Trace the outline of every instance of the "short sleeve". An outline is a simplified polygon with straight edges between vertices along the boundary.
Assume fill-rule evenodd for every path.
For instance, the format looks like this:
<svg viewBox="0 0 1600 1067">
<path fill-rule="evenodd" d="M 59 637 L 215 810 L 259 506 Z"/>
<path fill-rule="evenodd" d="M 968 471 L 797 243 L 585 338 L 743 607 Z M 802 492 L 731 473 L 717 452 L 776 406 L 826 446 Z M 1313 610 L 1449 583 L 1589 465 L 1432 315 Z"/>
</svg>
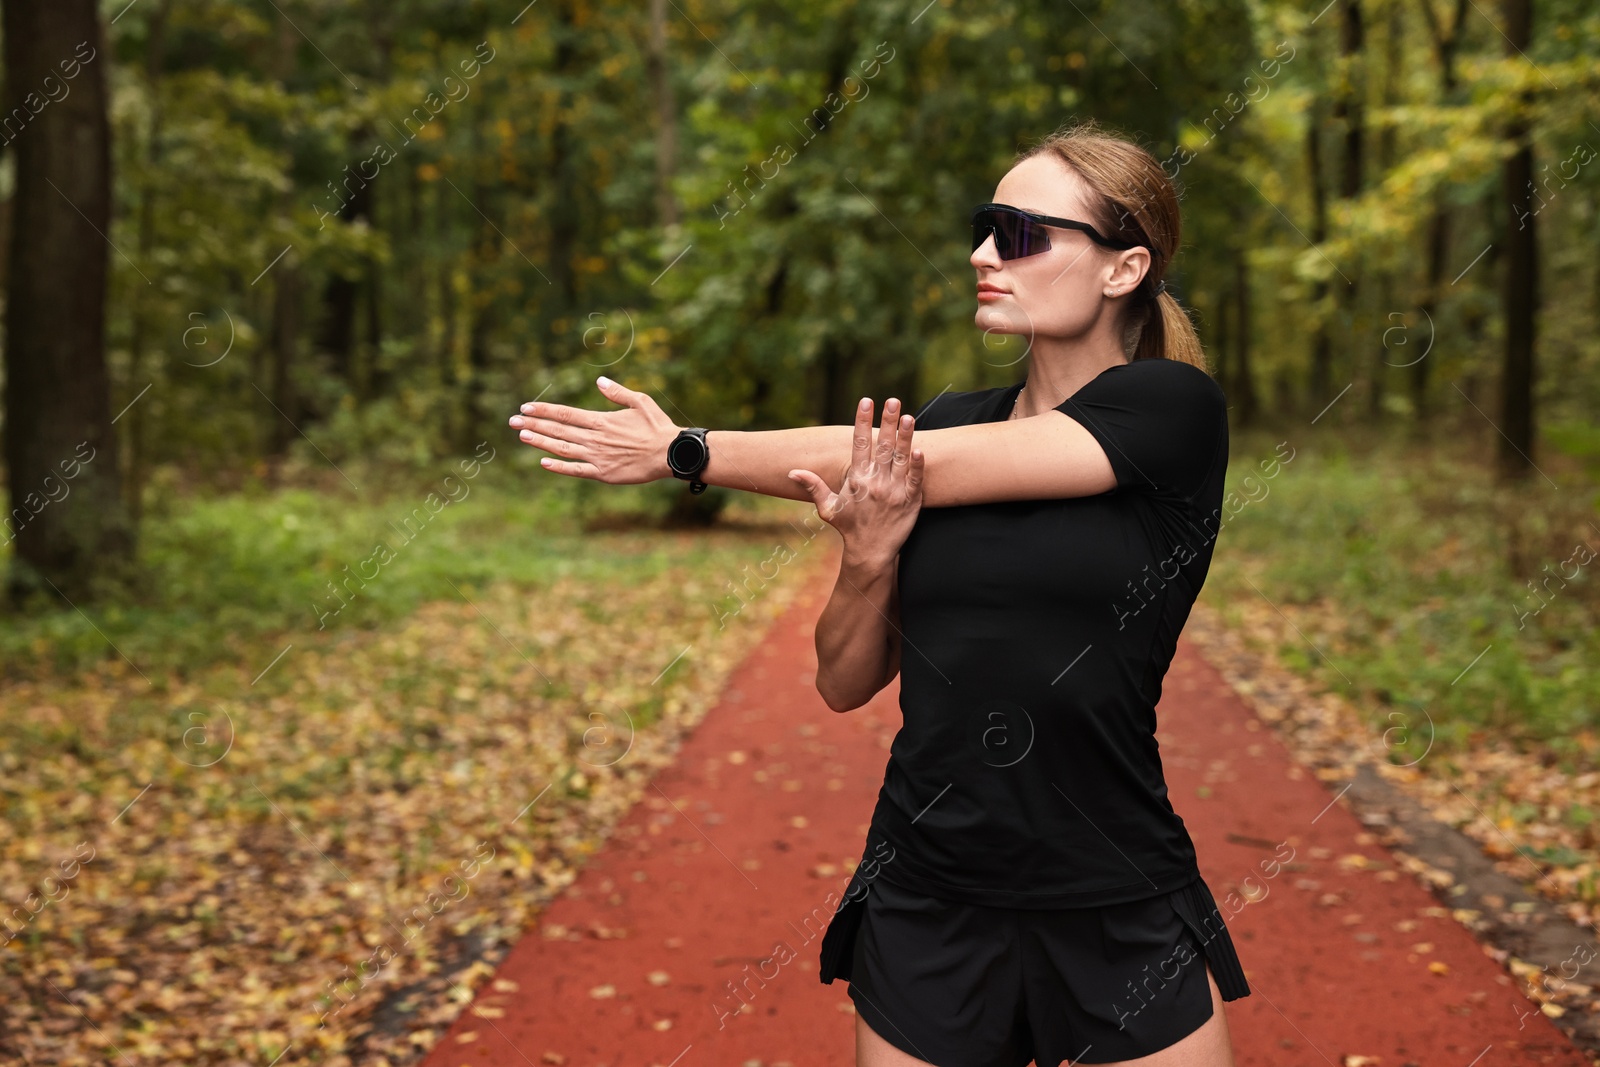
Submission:
<svg viewBox="0 0 1600 1067">
<path fill-rule="evenodd" d="M 1203 369 L 1180 361 L 1159 358 L 1138 360 L 1108 369 L 1056 408 L 1083 425 L 1102 446 L 1116 476 L 1118 490 L 1193 499 L 1202 490 L 1227 439 L 1226 398 L 1217 382 Z"/>
<path fill-rule="evenodd" d="M 945 390 L 918 406 L 904 409 L 915 417 L 916 430 L 932 430 L 967 424 L 977 421 L 983 406 L 993 395 L 1004 391 L 1003 388 L 977 392 L 954 392 Z"/>
</svg>

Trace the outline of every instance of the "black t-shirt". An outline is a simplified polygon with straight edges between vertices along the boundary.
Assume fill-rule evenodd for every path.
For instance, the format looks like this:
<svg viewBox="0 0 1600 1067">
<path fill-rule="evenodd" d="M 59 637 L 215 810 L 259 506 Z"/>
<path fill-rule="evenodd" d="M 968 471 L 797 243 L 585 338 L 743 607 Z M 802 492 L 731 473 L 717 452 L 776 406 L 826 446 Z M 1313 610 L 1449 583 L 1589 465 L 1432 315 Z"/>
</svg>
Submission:
<svg viewBox="0 0 1600 1067">
<path fill-rule="evenodd" d="M 1169 359 L 1145 359 L 1109 367 L 1056 408 L 1081 423 L 1101 444 L 1117 477 L 1115 489 L 1092 496 L 923 509 L 900 554 L 902 727 L 895 737 L 868 839 L 872 875 L 935 897 L 1018 909 L 1090 906 L 1140 899 L 1181 887 L 1199 874 L 1191 838 L 1169 802 L 1156 738 L 1156 703 L 1181 630 L 1206 576 L 1219 523 L 1227 450 L 1226 400 L 1204 369 Z M 1005 420 L 1021 388 L 1016 385 L 937 397 L 919 414 L 917 430 Z"/>
</svg>

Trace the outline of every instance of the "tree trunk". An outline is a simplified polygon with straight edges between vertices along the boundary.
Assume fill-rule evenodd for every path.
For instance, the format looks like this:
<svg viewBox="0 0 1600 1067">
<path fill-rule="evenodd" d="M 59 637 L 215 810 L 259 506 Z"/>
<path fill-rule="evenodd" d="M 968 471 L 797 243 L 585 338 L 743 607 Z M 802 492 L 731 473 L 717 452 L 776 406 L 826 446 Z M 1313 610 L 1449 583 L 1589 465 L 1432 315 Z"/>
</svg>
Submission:
<svg viewBox="0 0 1600 1067">
<path fill-rule="evenodd" d="M 1328 290 L 1328 282 L 1320 281 L 1313 286 L 1311 302 L 1319 307 L 1317 324 L 1313 333 L 1309 393 L 1314 406 L 1320 409 L 1330 399 L 1332 376 L 1332 353 L 1329 326 L 1321 307 Z M 1318 109 L 1314 102 L 1308 117 L 1306 150 L 1313 212 L 1311 241 L 1320 246 L 1327 238 L 1327 198 L 1323 172 Z"/>
<path fill-rule="evenodd" d="M 276 270 L 275 292 L 270 340 L 270 375 L 268 395 L 275 410 L 270 415 L 267 453 L 274 458 L 283 457 L 297 432 L 295 426 L 298 415 L 296 397 L 292 377 L 300 326 L 300 280 L 298 267 L 288 261 L 291 257 L 287 257 Z"/>
<path fill-rule="evenodd" d="M 1450 247 L 1451 215 L 1444 193 L 1436 191 L 1433 196 L 1433 209 L 1428 231 L 1427 286 L 1422 305 L 1424 321 L 1430 325 L 1430 339 L 1442 297 L 1441 287 Z M 1439 71 L 1439 103 L 1445 105 L 1452 103 L 1456 87 L 1454 60 L 1460 32 L 1469 0 L 1457 0 L 1453 19 L 1447 28 L 1439 23 L 1431 0 L 1419 0 L 1425 20 L 1428 24 Z M 1425 426 L 1431 415 L 1428 392 L 1431 361 L 1422 357 L 1410 365 L 1410 394 L 1419 429 Z"/>
<path fill-rule="evenodd" d="M 432 261 L 432 282 L 437 302 L 437 317 L 429 324 L 436 341 L 433 352 L 442 399 L 439 410 L 439 439 L 444 442 L 454 442 L 457 413 L 453 395 L 458 386 L 456 342 L 457 300 L 454 284 L 454 252 L 442 251 L 448 247 L 446 237 L 452 222 L 447 205 L 453 206 L 456 194 L 441 181 L 432 182 L 431 226 L 431 244 L 442 252 Z"/>
<path fill-rule="evenodd" d="M 850 398 L 852 362 L 844 344 L 836 337 L 830 335 L 823 343 L 819 360 L 821 368 L 821 393 L 818 412 L 819 422 L 827 425 L 853 422 L 856 398 Z"/>
<path fill-rule="evenodd" d="M 656 138 L 656 161 L 658 220 L 663 229 L 678 225 L 679 209 L 671 186 L 675 171 L 677 132 L 676 107 L 669 67 L 666 34 L 666 0 L 650 0 L 650 46 L 648 56 L 648 74 L 657 107 Z"/>
<path fill-rule="evenodd" d="M 5 114 L 28 116 L 14 143 L 16 177 L 5 322 L 5 448 L 11 509 L 3 528 L 16 549 L 10 583 L 14 596 L 51 582 L 66 596 L 90 594 L 94 578 L 119 576 L 131 562 L 135 538 L 122 493 L 105 350 L 105 310 L 111 218 L 111 150 L 106 69 L 109 58 L 93 0 L 4 0 Z M 65 62 L 81 65 L 74 91 L 43 106 L 40 86 Z"/>
<path fill-rule="evenodd" d="M 1429 326 L 1429 338 L 1433 338 L 1434 326 L 1437 322 L 1443 276 L 1449 248 L 1450 215 L 1442 193 L 1436 192 L 1434 196 L 1433 211 L 1429 227 L 1426 288 L 1421 307 L 1424 313 L 1423 322 Z M 1424 426 L 1431 418 L 1428 389 L 1430 359 L 1412 357 L 1416 360 L 1410 365 L 1410 396 L 1419 426 Z"/>
<path fill-rule="evenodd" d="M 365 263 L 366 339 L 364 364 L 358 377 L 358 399 L 364 402 L 388 394 L 391 383 L 382 359 L 383 315 L 383 275 L 377 259 L 369 256 Z"/>
<path fill-rule="evenodd" d="M 1527 116 L 1533 101 L 1524 93 L 1505 135 L 1518 148 L 1504 165 L 1504 196 L 1512 208 L 1506 231 L 1506 262 L 1503 303 L 1506 320 L 1502 369 L 1498 468 L 1502 479 L 1526 480 L 1534 463 L 1534 416 L 1532 398 L 1535 373 L 1536 320 L 1538 297 L 1538 261 L 1533 196 L 1533 153 Z M 1506 55 L 1515 57 L 1523 54 L 1531 42 L 1532 0 L 1504 0 Z"/>
<path fill-rule="evenodd" d="M 1232 381 L 1234 371 L 1232 318 L 1234 311 L 1234 294 L 1230 284 L 1217 288 L 1212 312 L 1208 318 L 1214 323 L 1209 332 L 1208 349 L 1213 354 L 1211 360 L 1215 377 L 1225 393 L 1231 397 L 1233 392 Z"/>
<path fill-rule="evenodd" d="M 324 317 L 319 346 L 330 355 L 334 374 L 354 391 L 357 380 L 355 360 L 357 306 L 361 287 L 359 275 L 334 272 L 325 285 L 323 297 Z M 337 214 L 342 221 L 371 220 L 372 181 L 357 174 L 349 186 L 349 196 Z M 352 173 L 359 164 L 359 160 L 347 169 Z"/>
<path fill-rule="evenodd" d="M 1233 330 L 1236 341 L 1231 384 L 1229 395 L 1238 407 L 1237 424 L 1243 426 L 1253 425 L 1258 414 L 1259 408 L 1251 362 L 1251 284 L 1248 261 L 1245 249 L 1235 251 L 1235 283 L 1234 290 L 1236 313 L 1233 317 Z"/>
<path fill-rule="evenodd" d="M 1365 140 L 1364 109 L 1364 65 L 1365 28 L 1360 0 L 1344 0 L 1342 7 L 1340 62 L 1340 88 L 1335 97 L 1334 117 L 1343 129 L 1338 196 L 1347 203 L 1359 198 L 1364 182 Z M 1339 335 L 1347 347 L 1358 332 L 1357 319 L 1360 297 L 1357 281 L 1361 276 L 1359 269 L 1351 272 L 1353 277 L 1337 295 Z M 1354 376 L 1367 368 L 1357 366 L 1352 353 L 1347 353 L 1352 357 L 1344 361 Z"/>
<path fill-rule="evenodd" d="M 1382 105 L 1386 110 L 1394 107 L 1400 102 L 1400 83 L 1404 65 L 1404 54 L 1401 47 L 1403 28 L 1401 8 L 1397 3 L 1388 8 L 1384 36 L 1384 51 Z M 1369 419 L 1374 422 L 1383 416 L 1385 390 L 1388 384 L 1386 373 L 1390 367 L 1381 343 L 1374 347 L 1377 354 L 1369 364 L 1372 384 L 1369 393 Z M 1398 149 L 1396 125 L 1392 123 L 1384 123 L 1378 136 L 1377 171 L 1380 176 L 1388 174 L 1394 164 Z M 1393 270 L 1383 266 L 1378 275 L 1379 311 L 1384 314 L 1394 307 L 1395 276 Z"/>
<path fill-rule="evenodd" d="M 149 98 L 150 117 L 148 138 L 144 153 L 146 184 L 140 195 L 136 252 L 139 262 L 147 262 L 154 245 L 155 176 L 161 161 L 164 115 L 160 81 L 164 52 L 165 31 L 170 13 L 171 0 L 166 0 L 154 8 L 150 16 L 145 51 L 144 88 Z M 126 427 L 127 459 L 124 490 L 131 524 L 137 529 L 142 519 L 142 490 L 146 478 L 149 405 L 139 403 L 128 410 Z M 149 285 L 135 290 L 129 345 L 129 372 L 132 390 L 141 390 L 147 382 L 145 358 L 152 327 Z"/>
<path fill-rule="evenodd" d="M 569 125 L 572 95 L 566 87 L 578 66 L 577 49 L 574 42 L 578 34 L 571 0 L 558 0 L 555 4 L 554 47 L 554 73 L 558 90 L 554 101 L 548 176 L 549 187 L 553 194 L 553 208 L 549 215 L 551 228 L 549 261 L 556 293 L 556 306 L 550 319 L 563 321 L 564 332 L 571 331 L 571 319 L 577 304 L 577 280 L 573 262 L 578 245 L 581 213 L 575 200 L 576 184 L 572 172 L 572 132 Z"/>
</svg>

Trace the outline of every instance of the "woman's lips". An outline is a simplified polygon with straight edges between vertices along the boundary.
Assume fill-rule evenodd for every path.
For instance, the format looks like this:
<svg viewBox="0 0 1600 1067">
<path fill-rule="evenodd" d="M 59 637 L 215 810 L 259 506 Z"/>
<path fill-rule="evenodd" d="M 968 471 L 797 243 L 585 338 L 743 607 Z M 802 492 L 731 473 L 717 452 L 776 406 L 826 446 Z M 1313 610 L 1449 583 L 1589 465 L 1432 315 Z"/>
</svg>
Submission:
<svg viewBox="0 0 1600 1067">
<path fill-rule="evenodd" d="M 980 287 L 977 291 L 977 299 L 981 302 L 991 302 L 1009 294 L 1007 291 L 997 289 Z"/>
</svg>

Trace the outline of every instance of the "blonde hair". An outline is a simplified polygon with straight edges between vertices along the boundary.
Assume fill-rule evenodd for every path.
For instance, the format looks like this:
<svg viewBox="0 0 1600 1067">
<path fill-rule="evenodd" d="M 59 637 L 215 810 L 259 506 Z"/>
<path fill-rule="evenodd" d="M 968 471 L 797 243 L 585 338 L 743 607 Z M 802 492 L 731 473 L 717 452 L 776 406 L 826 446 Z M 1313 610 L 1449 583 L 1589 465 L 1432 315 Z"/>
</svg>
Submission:
<svg viewBox="0 0 1600 1067">
<path fill-rule="evenodd" d="M 1063 126 L 1017 156 L 1016 163 L 1047 153 L 1067 164 L 1090 190 L 1089 218 L 1104 234 L 1147 246 L 1151 251 L 1150 265 L 1129 303 L 1124 324 L 1124 349 L 1133 359 L 1170 358 L 1208 370 L 1200 339 L 1188 314 L 1170 292 L 1157 290 L 1180 246 L 1180 210 L 1176 191 L 1159 161 L 1148 151 L 1124 136 L 1104 129 L 1091 119 Z"/>
</svg>

